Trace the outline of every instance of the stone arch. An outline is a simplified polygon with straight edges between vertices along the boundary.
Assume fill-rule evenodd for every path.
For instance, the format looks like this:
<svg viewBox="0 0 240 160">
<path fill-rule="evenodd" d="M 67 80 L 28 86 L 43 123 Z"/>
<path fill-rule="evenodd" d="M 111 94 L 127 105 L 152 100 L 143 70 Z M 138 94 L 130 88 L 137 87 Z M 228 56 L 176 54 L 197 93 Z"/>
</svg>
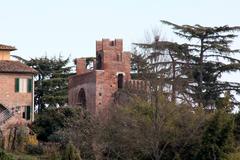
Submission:
<svg viewBox="0 0 240 160">
<path fill-rule="evenodd" d="M 124 75 L 121 73 L 117 75 L 117 79 L 118 89 L 122 89 L 123 87 L 124 79 Z"/>
<path fill-rule="evenodd" d="M 86 108 L 86 101 L 87 103 L 86 98 L 86 94 L 84 89 L 82 88 L 81 88 L 78 94 L 78 98 L 77 105 L 84 108 L 85 110 Z"/>
</svg>

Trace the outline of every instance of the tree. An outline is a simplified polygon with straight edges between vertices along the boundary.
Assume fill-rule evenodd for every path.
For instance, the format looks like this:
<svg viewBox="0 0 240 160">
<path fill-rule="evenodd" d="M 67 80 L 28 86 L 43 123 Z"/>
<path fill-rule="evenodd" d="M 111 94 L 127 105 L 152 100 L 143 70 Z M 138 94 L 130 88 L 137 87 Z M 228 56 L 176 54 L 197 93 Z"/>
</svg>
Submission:
<svg viewBox="0 0 240 160">
<path fill-rule="evenodd" d="M 161 97 L 159 99 L 159 106 L 158 119 L 155 118 L 155 106 L 153 106 L 148 102 L 134 97 L 131 102 L 122 106 L 112 109 L 110 113 L 110 119 L 106 122 L 102 128 L 101 137 L 99 138 L 102 143 L 105 159 L 131 159 L 146 160 L 150 159 L 155 160 L 160 160 L 175 159 L 179 158 L 188 160 L 195 156 L 198 151 L 198 147 L 201 142 L 201 138 L 207 117 L 203 111 L 199 110 L 193 113 L 191 107 L 180 105 L 177 106 Z"/>
<path fill-rule="evenodd" d="M 186 99 L 183 94 L 184 94 L 185 85 L 187 84 L 188 80 L 186 74 L 188 70 L 187 63 L 189 58 L 186 45 L 181 45 L 175 42 L 165 41 L 160 41 L 157 35 L 154 42 L 148 43 L 134 43 L 142 50 L 147 50 L 141 54 L 133 54 L 133 65 L 138 67 L 133 68 L 137 70 L 138 76 L 140 71 L 142 77 L 139 78 L 149 80 L 150 84 L 154 84 L 161 89 L 160 92 L 168 96 L 171 101 L 175 103 L 176 99 L 186 101 Z M 139 62 L 146 62 L 144 63 L 137 63 Z"/>
<path fill-rule="evenodd" d="M 1 148 L 0 150 L 0 159 L 3 160 L 14 160 L 14 158 L 10 155 L 6 154 Z"/>
<path fill-rule="evenodd" d="M 214 115 L 210 121 L 206 124 L 206 129 L 204 133 L 203 132 L 202 141 L 200 147 L 200 149 L 196 157 L 196 160 L 220 160 L 226 158 L 227 154 L 233 151 L 233 137 L 234 121 L 233 117 L 224 111 L 220 110 L 214 114 Z"/>
<path fill-rule="evenodd" d="M 81 157 L 85 159 L 90 159 L 88 160 L 94 159 L 94 153 L 92 143 L 93 145 L 93 139 L 95 135 L 95 127 L 96 123 L 91 115 L 85 110 L 80 108 L 68 107 L 62 107 L 58 108 L 48 108 L 41 112 L 37 117 L 32 126 L 33 131 L 38 135 L 38 139 L 42 141 L 52 142 L 56 142 L 65 148 L 67 144 L 71 142 L 77 149 L 81 151 Z"/>
<path fill-rule="evenodd" d="M 206 27 L 199 25 L 189 26 L 191 25 L 179 25 L 166 21 L 161 21 L 165 24 L 172 26 L 175 34 L 189 41 L 189 43 L 184 43 L 188 48 L 188 50 L 190 57 L 189 67 L 191 68 L 191 73 L 187 76 L 192 78 L 193 82 L 188 84 L 188 89 L 187 87 L 186 93 L 192 98 L 194 102 L 206 109 L 213 109 L 217 108 L 216 103 L 223 93 L 227 91 L 233 95 L 233 92 L 240 93 L 240 84 L 235 82 L 221 81 L 220 79 L 222 74 L 232 72 L 238 71 L 240 68 L 240 60 L 233 57 L 233 53 L 239 53 L 239 49 L 231 49 L 231 44 L 237 36 L 234 32 L 240 31 L 240 26 L 229 27 L 228 25 L 217 27 Z M 239 104 L 234 98 L 232 102 L 234 104 Z"/>
<path fill-rule="evenodd" d="M 66 147 L 65 151 L 63 155 L 62 160 L 81 160 L 80 154 L 78 150 L 72 143 L 68 143 Z"/>
<path fill-rule="evenodd" d="M 71 67 L 68 66 L 69 60 L 69 58 L 64 59 L 62 56 L 50 58 L 46 56 L 44 57 L 36 58 L 28 60 L 23 59 L 19 57 L 15 56 L 17 58 L 24 62 L 26 64 L 32 67 L 36 70 L 38 71 L 38 73 L 35 77 L 35 106 L 37 106 L 39 111 L 49 106 L 51 107 L 64 106 L 67 102 L 67 94 L 68 84 L 67 79 L 70 74 L 71 76 Z"/>
</svg>

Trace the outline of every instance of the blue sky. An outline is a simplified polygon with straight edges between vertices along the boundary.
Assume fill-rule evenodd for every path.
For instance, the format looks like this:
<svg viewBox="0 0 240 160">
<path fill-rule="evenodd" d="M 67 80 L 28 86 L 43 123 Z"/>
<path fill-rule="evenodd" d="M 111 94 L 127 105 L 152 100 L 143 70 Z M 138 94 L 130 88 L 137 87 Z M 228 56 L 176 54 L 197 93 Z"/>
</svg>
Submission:
<svg viewBox="0 0 240 160">
<path fill-rule="evenodd" d="M 209 26 L 220 25 L 240 25 L 240 4 L 239 0 L 37 0 L 0 0 L 1 7 L 0 16 L 1 21 L 0 26 L 0 43 L 14 45 L 19 49 L 13 53 L 26 58 L 46 55 L 53 56 L 60 53 L 64 56 L 71 55 L 72 58 L 95 55 L 95 41 L 104 38 L 122 38 L 124 41 L 124 47 L 127 51 L 131 49 L 131 43 L 143 41 L 145 36 L 145 32 L 157 27 L 165 34 L 167 39 L 174 40 L 174 35 L 169 33 L 168 27 L 160 24 L 161 19 L 168 20 L 180 24 L 200 24 Z"/>
</svg>

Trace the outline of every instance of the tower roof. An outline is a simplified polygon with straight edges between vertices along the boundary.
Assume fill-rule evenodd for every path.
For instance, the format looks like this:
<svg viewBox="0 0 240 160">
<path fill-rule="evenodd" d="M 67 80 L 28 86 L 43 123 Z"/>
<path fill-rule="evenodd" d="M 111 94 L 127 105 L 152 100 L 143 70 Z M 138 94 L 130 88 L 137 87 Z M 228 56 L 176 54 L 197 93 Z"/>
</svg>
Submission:
<svg viewBox="0 0 240 160">
<path fill-rule="evenodd" d="M 17 49 L 13 46 L 6 45 L 2 44 L 0 44 L 0 50 L 13 51 Z"/>
</svg>

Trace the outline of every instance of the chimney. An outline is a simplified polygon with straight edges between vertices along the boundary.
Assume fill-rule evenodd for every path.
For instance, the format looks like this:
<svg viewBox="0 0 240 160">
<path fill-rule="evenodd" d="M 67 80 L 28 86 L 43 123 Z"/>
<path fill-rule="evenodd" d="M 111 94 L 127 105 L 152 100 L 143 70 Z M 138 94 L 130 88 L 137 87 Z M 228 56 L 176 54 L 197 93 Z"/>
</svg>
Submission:
<svg viewBox="0 0 240 160">
<path fill-rule="evenodd" d="M 16 50 L 16 48 L 11 46 L 0 44 L 0 60 L 10 60 L 10 52 Z"/>
<path fill-rule="evenodd" d="M 87 71 L 86 66 L 86 59 L 84 58 L 77 58 L 74 60 L 76 67 L 76 74 L 79 75 L 85 73 Z"/>
</svg>

